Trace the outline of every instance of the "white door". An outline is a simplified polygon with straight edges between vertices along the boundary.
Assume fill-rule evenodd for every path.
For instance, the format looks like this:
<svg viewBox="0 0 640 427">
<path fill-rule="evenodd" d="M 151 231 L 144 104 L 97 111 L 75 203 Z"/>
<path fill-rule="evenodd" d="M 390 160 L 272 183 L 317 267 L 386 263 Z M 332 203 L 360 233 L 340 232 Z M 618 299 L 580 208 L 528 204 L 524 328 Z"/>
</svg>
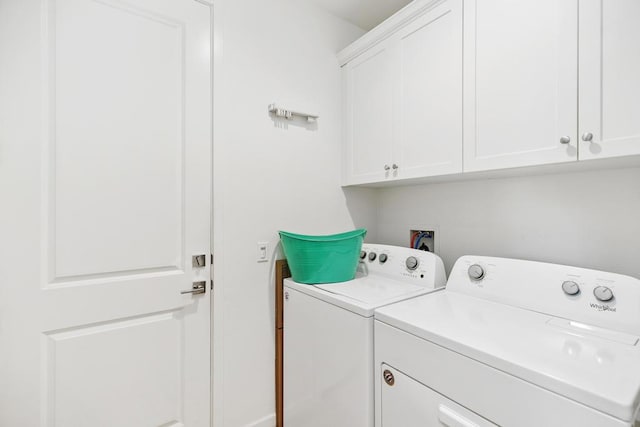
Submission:
<svg viewBox="0 0 640 427">
<path fill-rule="evenodd" d="M 468 0 L 464 5 L 464 172 L 573 161 L 577 159 L 577 42 L 578 0 L 539 0 L 515 1 L 493 0 Z"/>
<path fill-rule="evenodd" d="M 618 0 L 614 1 L 592 0 L 580 1 L 580 57 L 579 128 L 580 140 L 579 155 L 580 159 L 602 158 L 636 154 L 640 154 L 640 27 L 638 23 L 640 16 L 640 3 L 636 0 Z"/>
<path fill-rule="evenodd" d="M 393 114 L 394 90 L 392 57 L 388 42 L 383 42 L 365 52 L 344 66 L 345 92 L 346 101 L 345 122 L 346 141 L 345 184 L 356 184 L 381 181 L 392 176 L 395 169 L 392 169 Z"/>
<path fill-rule="evenodd" d="M 431 176 L 462 172 L 462 0 L 447 0 L 398 31 L 395 51 L 398 77 L 396 81 L 399 106 L 397 139 L 394 148 L 394 158 L 398 168 L 398 177 L 407 178 Z"/>
<path fill-rule="evenodd" d="M 428 387 L 388 365 L 382 364 L 379 369 L 381 370 L 381 410 L 382 418 L 380 422 L 380 427 L 496 427 L 496 425 L 452 401 Z"/>
<path fill-rule="evenodd" d="M 210 6 L 191 0 L 22 0 L 3 2 L 0 8 L 0 192 L 2 196 L 0 298 L 0 426 L 114 427 L 119 426 L 210 426 L 210 316 L 209 265 L 192 269 L 192 255 L 210 252 L 210 181 L 211 143 Z M 206 281 L 205 294 L 180 294 L 196 281 Z"/>
</svg>

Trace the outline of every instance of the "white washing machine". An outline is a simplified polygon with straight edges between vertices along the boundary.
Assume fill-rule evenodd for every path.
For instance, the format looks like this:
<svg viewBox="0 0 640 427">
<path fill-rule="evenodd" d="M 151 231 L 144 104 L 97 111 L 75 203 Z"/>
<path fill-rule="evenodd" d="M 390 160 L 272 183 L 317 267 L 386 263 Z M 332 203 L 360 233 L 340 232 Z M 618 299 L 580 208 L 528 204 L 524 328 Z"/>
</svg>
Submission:
<svg viewBox="0 0 640 427">
<path fill-rule="evenodd" d="M 445 290 L 381 308 L 375 313 L 376 427 L 483 426 L 525 427 L 530 426 L 622 427 L 637 426 L 640 403 L 640 280 L 612 273 L 536 262 L 466 255 L 457 261 L 451 273 Z"/>
<path fill-rule="evenodd" d="M 442 260 L 434 254 L 413 249 L 382 245 L 364 244 L 356 278 L 352 281 L 321 285 L 308 285 L 296 283 L 290 279 L 285 279 L 284 324 L 284 424 L 288 427 L 372 427 L 374 423 L 373 313 L 375 308 L 442 289 L 446 281 Z"/>
</svg>

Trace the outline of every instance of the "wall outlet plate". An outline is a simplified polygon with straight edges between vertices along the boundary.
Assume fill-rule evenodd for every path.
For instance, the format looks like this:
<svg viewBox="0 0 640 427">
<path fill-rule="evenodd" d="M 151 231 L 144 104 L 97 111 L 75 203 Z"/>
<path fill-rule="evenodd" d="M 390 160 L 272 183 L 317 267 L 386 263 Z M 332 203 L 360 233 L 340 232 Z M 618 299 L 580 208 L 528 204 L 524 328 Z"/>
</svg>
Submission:
<svg viewBox="0 0 640 427">
<path fill-rule="evenodd" d="M 263 262 L 267 262 L 269 259 L 269 246 L 268 242 L 257 242 L 257 262 L 261 263 Z"/>
</svg>

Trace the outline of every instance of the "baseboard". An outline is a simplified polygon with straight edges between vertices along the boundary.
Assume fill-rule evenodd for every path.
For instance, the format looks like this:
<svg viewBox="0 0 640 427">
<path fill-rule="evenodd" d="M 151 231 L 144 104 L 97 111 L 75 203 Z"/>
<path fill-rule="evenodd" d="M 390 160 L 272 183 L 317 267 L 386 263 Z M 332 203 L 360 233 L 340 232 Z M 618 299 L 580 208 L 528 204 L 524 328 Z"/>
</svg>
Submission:
<svg viewBox="0 0 640 427">
<path fill-rule="evenodd" d="M 275 427 L 276 425 L 276 420 L 275 413 L 266 416 L 260 419 L 246 425 L 248 426 L 245 427 Z"/>
</svg>

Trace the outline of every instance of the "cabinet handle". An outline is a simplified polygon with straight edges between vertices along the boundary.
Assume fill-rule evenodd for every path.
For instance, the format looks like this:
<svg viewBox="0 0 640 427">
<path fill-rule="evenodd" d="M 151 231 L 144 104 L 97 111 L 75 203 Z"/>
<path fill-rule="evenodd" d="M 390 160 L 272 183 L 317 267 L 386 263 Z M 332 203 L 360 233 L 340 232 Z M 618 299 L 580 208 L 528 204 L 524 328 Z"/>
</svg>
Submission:
<svg viewBox="0 0 640 427">
<path fill-rule="evenodd" d="M 563 144 L 569 144 L 571 140 L 572 139 L 568 136 L 563 136 L 560 138 L 560 142 Z"/>
<path fill-rule="evenodd" d="M 590 132 L 584 132 L 582 136 L 582 140 L 586 142 L 592 142 L 593 138 L 593 134 Z"/>
<path fill-rule="evenodd" d="M 393 169 L 396 170 L 400 167 L 398 165 L 394 163 L 392 166 Z"/>
<path fill-rule="evenodd" d="M 385 172 L 386 171 L 390 170 L 390 166 L 389 165 L 385 165 L 384 168 Z"/>
</svg>

